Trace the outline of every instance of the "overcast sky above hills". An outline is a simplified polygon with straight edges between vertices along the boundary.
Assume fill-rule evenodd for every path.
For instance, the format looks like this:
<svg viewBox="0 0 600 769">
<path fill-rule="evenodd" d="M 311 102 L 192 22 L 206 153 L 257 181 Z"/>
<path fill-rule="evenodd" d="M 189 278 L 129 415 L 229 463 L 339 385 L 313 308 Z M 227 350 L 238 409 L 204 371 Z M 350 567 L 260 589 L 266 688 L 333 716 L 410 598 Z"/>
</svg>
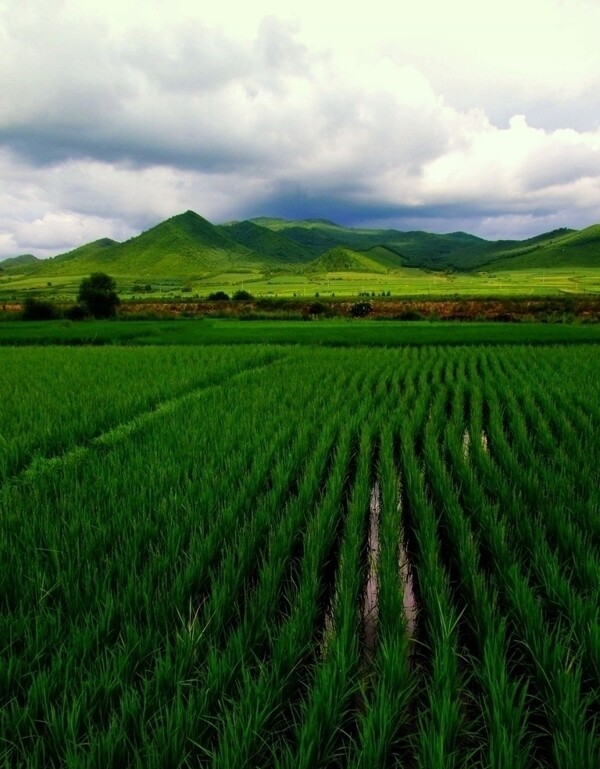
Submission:
<svg viewBox="0 0 600 769">
<path fill-rule="evenodd" d="M 265 214 L 292 218 L 325 217 L 342 223 L 448 232 L 460 229 L 487 237 L 524 237 L 561 226 L 582 227 L 600 221 L 600 3 L 596 0 L 515 0 L 393 1 L 371 0 L 356 10 L 337 0 L 299 2 L 170 0 L 0 0 L 0 257 L 27 252 L 48 256 L 103 236 L 123 239 L 189 207 L 214 222 Z"/>
</svg>

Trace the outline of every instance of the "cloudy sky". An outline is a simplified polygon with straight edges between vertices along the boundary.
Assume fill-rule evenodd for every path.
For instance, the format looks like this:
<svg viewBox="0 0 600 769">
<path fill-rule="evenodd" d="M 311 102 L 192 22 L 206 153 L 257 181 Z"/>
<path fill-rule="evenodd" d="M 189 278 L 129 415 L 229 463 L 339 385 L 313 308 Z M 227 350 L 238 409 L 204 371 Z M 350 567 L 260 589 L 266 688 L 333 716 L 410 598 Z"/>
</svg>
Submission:
<svg viewBox="0 0 600 769">
<path fill-rule="evenodd" d="M 0 0 L 0 258 L 27 252 L 46 257 L 105 235 L 122 240 L 176 213 L 192 208 L 215 223 L 263 214 L 293 218 L 326 217 L 342 223 L 448 232 L 462 229 L 487 237 L 524 237 L 562 226 L 580 228 L 600 221 L 600 0 L 370 0 L 353 10 L 347 1 L 171 0 Z"/>
</svg>

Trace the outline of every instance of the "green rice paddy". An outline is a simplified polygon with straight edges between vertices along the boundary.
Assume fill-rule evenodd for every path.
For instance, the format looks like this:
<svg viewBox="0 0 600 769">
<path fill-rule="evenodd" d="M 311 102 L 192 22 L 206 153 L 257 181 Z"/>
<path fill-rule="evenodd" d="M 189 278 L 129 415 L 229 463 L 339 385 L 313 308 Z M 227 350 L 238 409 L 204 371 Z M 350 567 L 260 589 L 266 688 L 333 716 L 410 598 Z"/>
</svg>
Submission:
<svg viewBox="0 0 600 769">
<path fill-rule="evenodd" d="M 301 767 L 540 767 L 595 769 L 600 765 L 600 484 L 600 357 L 594 339 L 537 339 L 535 345 L 517 344 L 502 324 L 487 328 L 505 339 L 462 338 L 440 345 L 435 323 L 415 327 L 431 343 L 336 347 L 315 344 L 318 324 L 284 324 L 283 329 L 312 328 L 312 344 L 205 344 L 161 346 L 2 346 L 0 359 L 0 768 Z"/>
<path fill-rule="evenodd" d="M 492 345 L 521 344 L 531 345 L 600 343 L 600 325 L 579 323 L 502 322 L 402 321 L 382 321 L 338 319 L 305 322 L 298 320 L 287 321 L 269 320 L 251 321 L 232 319 L 200 319 L 162 320 L 50 321 L 4 321 L 0 323 L 0 346 L 35 345 L 119 345 L 140 346 L 273 344 L 348 347 L 360 346 L 381 347 L 482 344 Z"/>
</svg>

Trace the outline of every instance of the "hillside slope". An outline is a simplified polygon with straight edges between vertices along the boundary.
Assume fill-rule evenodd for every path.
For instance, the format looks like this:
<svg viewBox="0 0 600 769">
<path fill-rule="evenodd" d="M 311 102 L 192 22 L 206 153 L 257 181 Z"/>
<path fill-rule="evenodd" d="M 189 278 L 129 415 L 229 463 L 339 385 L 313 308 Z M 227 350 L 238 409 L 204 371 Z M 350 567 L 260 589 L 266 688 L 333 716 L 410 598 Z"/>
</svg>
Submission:
<svg viewBox="0 0 600 769">
<path fill-rule="evenodd" d="M 124 243 L 106 243 L 98 248 L 99 241 L 91 245 L 92 249 L 88 252 L 83 251 L 86 247 L 55 257 L 44 265 L 44 271 L 56 275 L 82 274 L 100 269 L 122 275 L 133 275 L 154 277 L 169 276 L 180 276 L 191 277 L 213 272 L 233 270 L 239 266 L 256 265 L 261 266 L 261 259 L 254 252 L 231 239 L 216 226 L 191 210 L 163 222 Z"/>
<path fill-rule="evenodd" d="M 28 271 L 37 266 L 41 260 L 31 254 L 23 254 L 18 256 L 6 258 L 0 261 L 0 271 L 17 271 L 19 272 Z"/>
<path fill-rule="evenodd" d="M 306 266 L 305 271 L 308 273 L 329 273 L 352 272 L 381 273 L 387 272 L 387 269 L 377 261 L 360 252 L 353 251 L 344 247 L 338 246 L 323 254 L 315 259 Z"/>
<path fill-rule="evenodd" d="M 536 269 L 540 270 L 562 268 L 600 268 L 600 225 L 592 226 L 580 231 L 558 231 L 525 241 L 510 249 L 497 252 L 492 259 L 484 266 L 497 270 L 515 270 L 519 269 L 528 270 Z"/>
<path fill-rule="evenodd" d="M 307 263 L 312 257 L 310 250 L 304 248 L 297 243 L 273 230 L 258 225 L 250 221 L 243 221 L 220 226 L 220 228 L 227 236 L 264 258 L 268 262 L 274 266 L 288 267 Z"/>
<path fill-rule="evenodd" d="M 573 269 L 600 268 L 600 224 L 581 231 L 557 230 L 522 241 L 487 241 L 460 231 L 443 235 L 416 231 L 406 232 L 344 227 L 327 220 L 292 221 L 262 217 L 252 220 L 216 226 L 191 210 L 164 221 L 122 244 L 106 237 L 44 261 L 29 254 L 0 262 L 0 268 L 8 279 L 15 272 L 42 278 L 81 276 L 97 271 L 143 279 L 173 278 L 186 281 L 222 273 L 249 272 L 267 273 L 280 272 L 300 274 L 306 270 L 313 274 L 332 272 L 392 272 L 404 268 L 417 268 L 444 272 L 461 271 L 466 273 L 479 271 Z"/>
<path fill-rule="evenodd" d="M 56 275 L 82 274 L 105 270 L 113 261 L 113 250 L 121 244 L 107 237 L 84 245 L 65 253 L 44 261 L 38 265 L 39 269 L 35 272 L 50 271 Z"/>
<path fill-rule="evenodd" d="M 343 227 L 327 220 L 314 220 L 292 221 L 262 217 L 250 221 L 261 226 L 274 231 L 297 243 L 315 256 L 319 256 L 338 246 L 343 246 L 356 251 L 364 251 L 379 246 L 386 246 L 398 254 L 406 265 L 442 269 L 453 266 L 452 257 L 453 253 L 487 243 L 483 239 L 462 232 L 458 232 L 442 235 L 418 231 L 402 232 L 392 229 L 380 230 L 376 229 Z"/>
</svg>

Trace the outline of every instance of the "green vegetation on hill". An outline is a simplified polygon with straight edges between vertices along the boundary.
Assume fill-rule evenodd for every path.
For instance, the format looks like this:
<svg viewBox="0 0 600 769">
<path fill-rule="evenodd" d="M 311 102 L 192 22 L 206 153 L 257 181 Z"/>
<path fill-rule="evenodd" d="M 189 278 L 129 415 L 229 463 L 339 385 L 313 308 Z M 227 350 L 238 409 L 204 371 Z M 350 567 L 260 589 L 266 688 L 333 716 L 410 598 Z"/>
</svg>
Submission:
<svg viewBox="0 0 600 769">
<path fill-rule="evenodd" d="M 353 272 L 378 273 L 386 273 L 386 268 L 381 265 L 378 261 L 363 253 L 350 250 L 350 249 L 339 246 L 329 251 L 312 261 L 306 268 L 307 272 L 320 273 Z"/>
<path fill-rule="evenodd" d="M 475 236 L 460 232 L 442 235 L 417 231 L 411 232 L 402 232 L 391 229 L 383 230 L 345 227 L 326 220 L 289 221 L 280 219 L 270 219 L 262 217 L 251 221 L 279 233 L 303 246 L 318 256 L 338 246 L 343 246 L 356 250 L 363 251 L 379 246 L 385 246 L 397 253 L 408 266 L 442 269 L 455 266 L 452 259 L 454 253 L 487 242 Z"/>
<path fill-rule="evenodd" d="M 265 263 L 285 268 L 306 263 L 311 259 L 311 252 L 290 239 L 283 236 L 277 232 L 258 225 L 250 221 L 245 221 L 221 226 L 221 229 L 227 236 L 263 257 Z"/>
<path fill-rule="evenodd" d="M 349 245 L 343 240 L 331 235 L 328 231 L 323 231 L 322 227 L 310 226 L 302 226 L 302 223 L 291 223 L 289 227 L 281 227 L 278 225 L 269 228 L 290 240 L 302 248 L 313 257 L 319 256 L 337 245 Z"/>
<path fill-rule="evenodd" d="M 119 244 L 104 240 L 56 257 L 43 265 L 43 272 L 48 275 L 81 274 L 99 269 L 119 275 L 146 276 L 150 277 L 173 276 L 192 277 L 219 270 L 228 270 L 238 265 L 251 264 L 262 265 L 261 257 L 228 236 L 218 227 L 191 211 L 171 218 L 127 241 Z"/>
<path fill-rule="evenodd" d="M 408 260 L 402 255 L 389 246 L 374 246 L 361 252 L 371 260 L 375 261 L 382 266 L 390 270 L 397 270 L 400 268 L 408 266 Z"/>
<path fill-rule="evenodd" d="M 600 292 L 600 224 L 581 231 L 557 230 L 522 241 L 488 241 L 463 232 L 440 234 L 346 227 L 324 219 L 293 221 L 263 217 L 216 226 L 191 210 L 171 218 L 121 244 L 105 238 L 44 261 L 28 254 L 0 262 L 0 301 L 15 301 L 39 292 L 64 301 L 74 296 L 81 278 L 98 271 L 115 276 L 121 296 L 176 297 L 182 292 L 201 297 L 222 289 L 229 293 L 248 288 L 256 296 L 353 296 L 366 292 L 391 292 L 394 296 L 437 295 L 536 295 Z"/>
<path fill-rule="evenodd" d="M 29 269 L 39 264 L 40 260 L 32 254 L 24 254 L 18 256 L 4 259 L 0 261 L 0 270 L 18 270 Z"/>
<path fill-rule="evenodd" d="M 93 272 L 114 263 L 112 256 L 115 248 L 119 246 L 118 242 L 108 238 L 103 238 L 79 247 L 73 250 L 37 264 L 38 272 L 42 273 L 51 272 L 55 274 L 82 274 L 86 272 Z"/>
<path fill-rule="evenodd" d="M 600 268 L 600 225 L 595 225 L 580 231 L 561 231 L 536 238 L 521 243 L 509 250 L 499 252 L 492 263 L 493 269 L 540 269 L 573 267 L 584 268 Z"/>
<path fill-rule="evenodd" d="M 473 269 L 518 270 L 572 268 L 590 267 L 600 268 L 600 225 L 595 225 L 580 231 L 576 231 L 563 228 L 539 235 L 523 241 L 497 241 L 493 242 L 483 241 L 478 244 L 469 246 L 456 252 L 450 260 L 455 268 L 468 271 Z"/>
</svg>

